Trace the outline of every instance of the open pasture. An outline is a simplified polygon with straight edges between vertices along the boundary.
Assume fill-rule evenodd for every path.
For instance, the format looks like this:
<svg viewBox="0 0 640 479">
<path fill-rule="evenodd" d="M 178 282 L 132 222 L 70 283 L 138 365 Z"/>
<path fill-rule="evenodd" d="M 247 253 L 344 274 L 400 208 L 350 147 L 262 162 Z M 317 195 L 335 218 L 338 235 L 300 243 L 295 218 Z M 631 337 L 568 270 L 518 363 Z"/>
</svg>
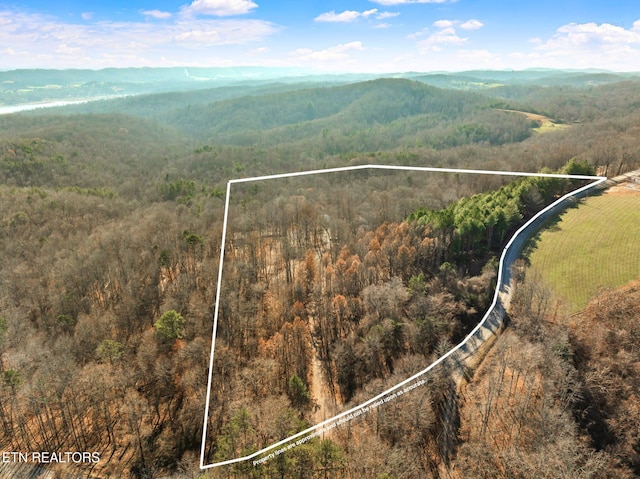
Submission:
<svg viewBox="0 0 640 479">
<path fill-rule="evenodd" d="M 640 192 L 627 185 L 622 185 L 600 196 L 588 198 L 577 207 L 565 212 L 559 220 L 541 233 L 533 251 L 530 255 L 531 270 L 539 272 L 546 285 L 552 287 L 559 297 L 565 300 L 571 312 L 576 312 L 584 308 L 591 297 L 601 288 L 616 288 L 640 276 Z"/>
</svg>

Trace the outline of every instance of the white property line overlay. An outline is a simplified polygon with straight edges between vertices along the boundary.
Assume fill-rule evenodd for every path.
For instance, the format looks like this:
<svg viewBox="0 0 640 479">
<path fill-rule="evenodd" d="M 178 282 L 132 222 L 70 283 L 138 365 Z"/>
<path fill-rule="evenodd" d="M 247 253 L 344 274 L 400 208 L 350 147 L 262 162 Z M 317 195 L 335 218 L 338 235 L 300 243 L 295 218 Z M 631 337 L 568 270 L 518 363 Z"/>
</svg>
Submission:
<svg viewBox="0 0 640 479">
<path fill-rule="evenodd" d="M 593 187 L 607 180 L 606 176 L 571 175 L 539 173 L 481 170 L 453 169 L 426 167 L 416 167 L 385 165 L 357 165 L 359 166 L 341 167 L 263 176 L 230 180 L 227 184 L 224 218 L 214 317 L 206 399 L 201 448 L 200 469 L 205 469 L 247 461 L 322 427 L 365 407 L 400 388 L 428 372 L 463 347 L 484 324 L 496 306 L 500 292 L 506 254 L 508 250 L 518 236 L 522 232 L 539 217 L 568 198 Z M 231 187 L 232 184 L 328 173 L 361 170 L 366 169 L 392 170 L 447 173 L 476 174 L 510 176 L 538 177 L 587 180 L 596 180 L 586 185 L 568 193 L 539 212 L 516 231 L 503 250 L 500 259 L 496 287 L 492 303 L 480 322 L 476 326 L 460 343 L 422 370 L 372 398 L 352 408 L 260 450 L 246 456 L 205 465 L 204 461 L 211 392 L 213 365 L 224 257 Z"/>
</svg>

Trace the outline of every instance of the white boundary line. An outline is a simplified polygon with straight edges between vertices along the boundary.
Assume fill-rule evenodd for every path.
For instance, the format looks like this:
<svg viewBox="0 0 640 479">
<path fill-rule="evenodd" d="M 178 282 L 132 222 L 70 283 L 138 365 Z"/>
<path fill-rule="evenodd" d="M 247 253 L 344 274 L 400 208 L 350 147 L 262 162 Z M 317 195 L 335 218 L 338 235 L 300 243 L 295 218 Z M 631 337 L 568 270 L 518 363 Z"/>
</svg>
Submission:
<svg viewBox="0 0 640 479">
<path fill-rule="evenodd" d="M 201 448 L 200 469 L 205 469 L 247 461 L 300 437 L 308 434 L 358 410 L 363 408 L 398 389 L 428 372 L 449 357 L 462 348 L 485 323 L 497 304 L 503 276 L 504 262 L 507 252 L 518 236 L 523 231 L 539 217 L 566 199 L 606 181 L 607 177 L 580 175 L 572 175 L 501 171 L 454 169 L 384 165 L 360 165 L 348 167 L 340 167 L 321 170 L 315 170 L 255 177 L 229 180 L 227 186 L 221 249 L 213 327 L 207 390 Z M 206 436 L 209 414 L 215 342 L 217 331 L 217 325 L 225 246 L 231 186 L 232 184 L 328 173 L 359 170 L 366 169 L 417 171 L 446 173 L 479 174 L 509 176 L 539 177 L 588 180 L 596 180 L 587 185 L 568 193 L 539 212 L 516 231 L 503 250 L 500 259 L 496 287 L 492 304 L 476 327 L 457 345 L 424 369 L 368 400 L 352 408 L 247 456 L 205 465 L 204 461 L 206 442 Z"/>
</svg>

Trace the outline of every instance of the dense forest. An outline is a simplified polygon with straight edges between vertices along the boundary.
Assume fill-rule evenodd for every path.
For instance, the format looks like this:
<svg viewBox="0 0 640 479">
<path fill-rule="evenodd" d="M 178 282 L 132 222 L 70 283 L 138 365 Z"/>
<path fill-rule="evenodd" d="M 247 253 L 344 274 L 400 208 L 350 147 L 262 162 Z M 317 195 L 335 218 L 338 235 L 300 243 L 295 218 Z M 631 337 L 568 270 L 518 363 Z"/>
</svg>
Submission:
<svg viewBox="0 0 640 479">
<path fill-rule="evenodd" d="M 531 78 L 475 72 L 462 78 L 437 79 L 446 89 L 427 84 L 434 77 L 331 82 L 326 78 L 214 88 L 200 91 L 154 94 L 0 117 L 0 417 L 2 450 L 98 451 L 102 459 L 96 464 L 54 466 L 62 477 L 400 477 L 447 477 L 448 471 L 464 477 L 495 477 L 490 470 L 519 471 L 520 477 L 538 477 L 521 465 L 547 461 L 552 447 L 525 450 L 518 463 L 479 463 L 475 458 L 492 448 L 493 416 L 476 417 L 467 407 L 474 393 L 461 397 L 449 369 L 437 370 L 425 386 L 325 436 L 317 438 L 257 467 L 249 463 L 198 471 L 227 183 L 230 179 L 350 165 L 375 164 L 523 171 L 596 172 L 611 175 L 636 167 L 640 143 L 638 132 L 640 83 L 632 78 L 547 74 Z M 492 297 L 497 254 L 519 224 L 573 185 L 568 182 L 509 178 L 504 176 L 363 170 L 232 185 L 213 378 L 205 457 L 208 463 L 248 454 L 362 401 L 422 368 L 472 329 Z M 585 439 L 595 427 L 579 415 L 586 410 L 566 383 L 556 396 L 537 398 L 550 407 L 541 411 L 563 422 L 548 422 L 566 448 L 553 453 L 587 477 L 615 477 L 638 466 L 629 449 L 613 455 Z M 594 391 L 599 387 L 588 360 L 578 331 L 548 358 L 556 364 L 545 380 L 561 383 L 567 370 Z M 525 296 L 512 313 L 515 351 L 537 325 Z M 543 114 L 571 127 L 547 133 L 533 131 L 538 123 L 504 109 Z M 515 414 L 511 437 L 529 441 L 536 425 Z M 624 416 L 627 405 L 599 396 L 600 414 Z M 571 370 L 561 359 L 570 354 L 586 358 Z M 526 346 L 532 355 L 545 355 L 543 347 Z M 612 443 L 618 430 L 601 437 Z"/>
</svg>

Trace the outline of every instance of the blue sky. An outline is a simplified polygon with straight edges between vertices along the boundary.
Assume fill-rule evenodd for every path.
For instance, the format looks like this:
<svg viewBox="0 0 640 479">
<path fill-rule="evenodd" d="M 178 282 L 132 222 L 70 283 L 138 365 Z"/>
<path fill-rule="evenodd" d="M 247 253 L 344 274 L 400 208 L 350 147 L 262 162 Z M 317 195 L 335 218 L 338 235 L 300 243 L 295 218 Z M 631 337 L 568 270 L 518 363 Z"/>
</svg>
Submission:
<svg viewBox="0 0 640 479">
<path fill-rule="evenodd" d="M 29 68 L 94 68 L 144 66 L 236 66 L 299 67 L 334 72 L 462 71 L 472 69 L 521 69 L 535 67 L 566 68 L 597 68 L 621 71 L 640 71 L 640 7 L 629 1 L 497 0 L 301 0 L 297 1 L 265 0 L 110 0 L 81 2 L 77 0 L 24 0 L 14 3 L 0 3 L 0 69 Z"/>
</svg>

